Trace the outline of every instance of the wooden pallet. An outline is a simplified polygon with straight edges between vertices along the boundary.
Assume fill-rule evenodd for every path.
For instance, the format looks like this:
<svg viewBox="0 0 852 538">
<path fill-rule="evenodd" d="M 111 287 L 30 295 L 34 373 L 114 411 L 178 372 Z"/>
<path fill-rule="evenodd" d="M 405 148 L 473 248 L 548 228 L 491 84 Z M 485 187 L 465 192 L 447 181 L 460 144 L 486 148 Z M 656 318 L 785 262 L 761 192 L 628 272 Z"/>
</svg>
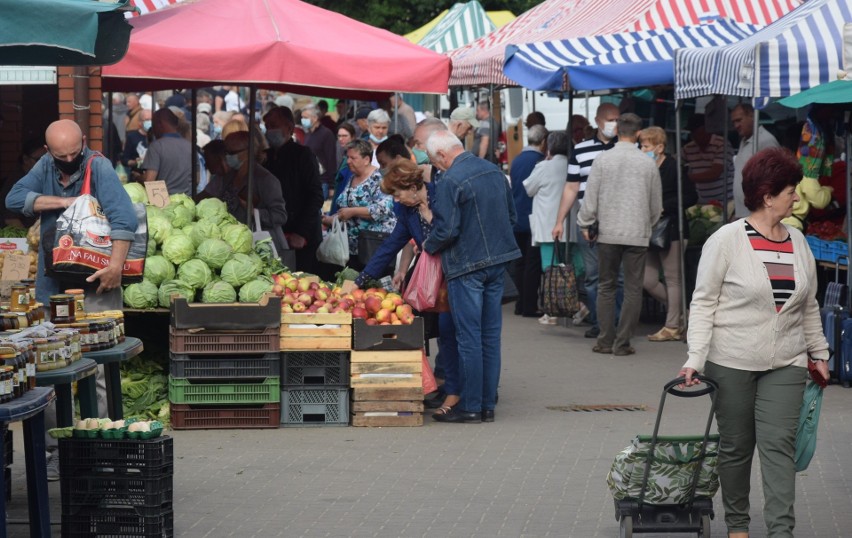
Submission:
<svg viewBox="0 0 852 538">
<path fill-rule="evenodd" d="M 344 313 L 281 313 L 281 332 L 280 347 L 282 351 L 312 351 L 317 350 L 340 351 L 347 351 L 351 349 L 352 341 L 352 318 L 350 314 Z"/>
</svg>

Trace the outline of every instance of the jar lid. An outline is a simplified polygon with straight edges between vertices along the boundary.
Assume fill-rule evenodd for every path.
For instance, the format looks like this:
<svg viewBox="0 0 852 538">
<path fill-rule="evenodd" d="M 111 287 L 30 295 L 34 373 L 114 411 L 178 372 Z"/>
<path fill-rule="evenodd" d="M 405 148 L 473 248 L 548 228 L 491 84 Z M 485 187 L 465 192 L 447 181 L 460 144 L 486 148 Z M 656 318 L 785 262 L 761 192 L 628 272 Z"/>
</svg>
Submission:
<svg viewBox="0 0 852 538">
<path fill-rule="evenodd" d="M 63 294 L 56 294 L 58 295 L 54 295 L 50 296 L 50 301 L 67 301 L 72 300 L 74 299 L 73 295 Z"/>
<path fill-rule="evenodd" d="M 65 289 L 65 294 L 73 295 L 77 295 L 84 294 L 84 290 L 82 289 Z"/>
<path fill-rule="evenodd" d="M 15 290 L 16 289 L 29 289 L 29 288 L 26 284 L 20 283 L 16 283 L 18 284 L 13 284 L 11 285 L 11 289 Z"/>
</svg>

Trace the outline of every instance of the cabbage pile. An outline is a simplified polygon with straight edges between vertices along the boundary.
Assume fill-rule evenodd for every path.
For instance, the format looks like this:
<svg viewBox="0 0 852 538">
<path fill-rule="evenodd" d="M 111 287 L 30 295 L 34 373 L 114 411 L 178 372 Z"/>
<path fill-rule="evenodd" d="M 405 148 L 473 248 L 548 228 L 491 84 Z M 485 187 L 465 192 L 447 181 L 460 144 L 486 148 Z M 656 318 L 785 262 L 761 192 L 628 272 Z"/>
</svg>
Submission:
<svg viewBox="0 0 852 538">
<path fill-rule="evenodd" d="M 179 296 L 191 301 L 209 303 L 258 302 L 263 295 L 272 291 L 273 283 L 269 276 L 284 269 L 279 260 L 272 258 L 268 244 L 260 243 L 254 247 L 252 231 L 228 213 L 226 203 L 214 198 L 205 199 L 196 204 L 189 196 L 178 194 L 170 196 L 170 203 L 164 208 L 146 205 L 149 234 L 148 250 L 142 282 L 124 286 L 124 305 L 135 309 L 168 308 L 172 297 Z M 145 188 L 138 184 L 130 183 L 124 186 L 133 201 L 148 204 Z"/>
</svg>

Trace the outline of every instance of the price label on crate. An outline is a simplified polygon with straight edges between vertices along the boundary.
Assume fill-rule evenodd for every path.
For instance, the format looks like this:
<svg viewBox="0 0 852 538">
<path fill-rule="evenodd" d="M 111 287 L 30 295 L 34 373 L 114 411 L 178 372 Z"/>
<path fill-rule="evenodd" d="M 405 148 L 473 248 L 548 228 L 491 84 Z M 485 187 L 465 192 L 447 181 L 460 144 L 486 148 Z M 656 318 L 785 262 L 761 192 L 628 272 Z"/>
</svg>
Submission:
<svg viewBox="0 0 852 538">
<path fill-rule="evenodd" d="M 169 203 L 169 195 L 165 181 L 150 181 L 144 183 L 148 198 L 150 204 L 160 208 L 166 207 Z"/>
</svg>

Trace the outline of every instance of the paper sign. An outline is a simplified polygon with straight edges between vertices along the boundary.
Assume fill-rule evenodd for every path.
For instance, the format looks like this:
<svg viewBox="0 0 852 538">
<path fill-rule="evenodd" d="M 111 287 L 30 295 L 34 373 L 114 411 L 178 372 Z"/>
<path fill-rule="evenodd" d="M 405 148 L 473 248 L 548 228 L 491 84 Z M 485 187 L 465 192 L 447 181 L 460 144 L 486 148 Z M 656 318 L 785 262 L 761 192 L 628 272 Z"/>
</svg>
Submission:
<svg viewBox="0 0 852 538">
<path fill-rule="evenodd" d="M 170 203 L 168 190 L 164 181 L 149 181 L 144 183 L 148 198 L 150 204 L 160 208 L 166 207 Z"/>
<path fill-rule="evenodd" d="M 344 294 L 349 293 L 353 290 L 358 288 L 354 281 L 350 280 L 344 280 L 344 281 L 341 286 L 342 291 Z"/>
<path fill-rule="evenodd" d="M 23 280 L 29 278 L 30 257 L 26 256 L 11 254 L 7 254 L 4 258 L 4 262 L 1 280 L 16 281 Z"/>
</svg>

